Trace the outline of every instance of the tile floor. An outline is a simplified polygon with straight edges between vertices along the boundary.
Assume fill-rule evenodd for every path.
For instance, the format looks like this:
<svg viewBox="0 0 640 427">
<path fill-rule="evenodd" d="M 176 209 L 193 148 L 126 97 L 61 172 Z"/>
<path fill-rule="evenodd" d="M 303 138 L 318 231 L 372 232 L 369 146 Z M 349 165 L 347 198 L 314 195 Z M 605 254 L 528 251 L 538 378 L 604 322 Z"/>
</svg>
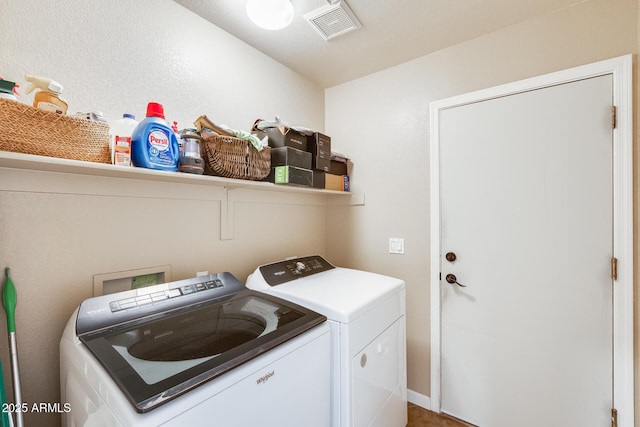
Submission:
<svg viewBox="0 0 640 427">
<path fill-rule="evenodd" d="M 468 427 L 470 425 L 444 415 L 434 413 L 411 403 L 408 403 L 408 422 L 407 427 Z"/>
</svg>

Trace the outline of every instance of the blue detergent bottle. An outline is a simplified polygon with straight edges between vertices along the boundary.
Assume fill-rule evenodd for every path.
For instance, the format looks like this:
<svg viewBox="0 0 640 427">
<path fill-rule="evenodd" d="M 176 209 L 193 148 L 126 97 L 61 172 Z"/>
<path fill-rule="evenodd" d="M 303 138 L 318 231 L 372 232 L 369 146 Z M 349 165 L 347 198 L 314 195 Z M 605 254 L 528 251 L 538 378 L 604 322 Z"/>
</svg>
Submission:
<svg viewBox="0 0 640 427">
<path fill-rule="evenodd" d="M 131 140 L 132 148 L 132 162 L 134 166 L 152 169 L 170 171 L 177 171 L 180 154 L 178 140 L 174 131 L 170 128 L 165 120 L 163 105 L 155 102 L 148 102 L 146 118 L 141 121 L 132 132 Z"/>
</svg>

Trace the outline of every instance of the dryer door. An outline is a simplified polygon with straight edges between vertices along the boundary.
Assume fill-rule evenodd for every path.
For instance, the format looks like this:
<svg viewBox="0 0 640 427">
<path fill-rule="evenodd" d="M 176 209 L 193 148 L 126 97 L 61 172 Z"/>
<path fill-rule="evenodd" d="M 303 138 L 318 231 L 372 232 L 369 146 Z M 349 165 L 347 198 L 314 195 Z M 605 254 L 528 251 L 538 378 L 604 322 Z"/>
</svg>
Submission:
<svg viewBox="0 0 640 427">
<path fill-rule="evenodd" d="M 269 295 L 247 290 L 223 299 L 197 304 L 139 319 L 114 327 L 80 335 L 80 339 L 90 350 L 139 412 L 145 412 L 201 384 L 214 378 L 325 321 L 325 317 L 295 304 Z"/>
<path fill-rule="evenodd" d="M 407 421 L 405 361 L 405 338 L 404 317 L 401 317 L 368 345 L 352 359 L 353 387 L 352 403 L 353 407 L 353 422 L 355 427 L 367 426 L 386 427 L 404 427 Z"/>
</svg>

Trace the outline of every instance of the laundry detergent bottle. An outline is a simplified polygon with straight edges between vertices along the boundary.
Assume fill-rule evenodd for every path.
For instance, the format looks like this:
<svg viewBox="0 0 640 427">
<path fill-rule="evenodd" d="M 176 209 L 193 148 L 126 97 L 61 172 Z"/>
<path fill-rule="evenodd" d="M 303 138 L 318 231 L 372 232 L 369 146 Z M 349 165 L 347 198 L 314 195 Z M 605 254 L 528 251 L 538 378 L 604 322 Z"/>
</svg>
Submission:
<svg viewBox="0 0 640 427">
<path fill-rule="evenodd" d="M 177 171 L 180 154 L 178 140 L 174 131 L 170 128 L 165 120 L 163 105 L 155 102 L 148 102 L 146 118 L 141 121 L 134 129 L 131 136 L 132 152 L 132 162 L 134 166 L 152 169 L 170 171 Z"/>
</svg>

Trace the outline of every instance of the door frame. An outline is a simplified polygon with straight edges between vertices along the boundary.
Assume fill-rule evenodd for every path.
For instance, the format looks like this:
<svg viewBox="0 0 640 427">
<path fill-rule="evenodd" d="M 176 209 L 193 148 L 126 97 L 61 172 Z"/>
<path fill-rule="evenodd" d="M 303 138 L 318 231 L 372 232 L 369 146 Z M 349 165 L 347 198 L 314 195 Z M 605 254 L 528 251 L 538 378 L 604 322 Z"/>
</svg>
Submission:
<svg viewBox="0 0 640 427">
<path fill-rule="evenodd" d="M 613 255 L 618 261 L 617 278 L 613 285 L 613 403 L 618 412 L 618 425 L 622 427 L 634 426 L 633 305 L 633 140 L 632 94 L 632 54 L 619 57 L 461 95 L 430 103 L 430 212 L 431 252 L 430 256 L 431 338 L 431 389 L 430 404 L 432 412 L 441 412 L 441 303 L 440 254 L 441 250 L 440 183 L 440 147 L 439 118 L 441 110 L 529 91 L 604 75 L 613 75 L 613 102 L 616 107 L 616 127 L 613 131 L 613 240 Z"/>
</svg>

